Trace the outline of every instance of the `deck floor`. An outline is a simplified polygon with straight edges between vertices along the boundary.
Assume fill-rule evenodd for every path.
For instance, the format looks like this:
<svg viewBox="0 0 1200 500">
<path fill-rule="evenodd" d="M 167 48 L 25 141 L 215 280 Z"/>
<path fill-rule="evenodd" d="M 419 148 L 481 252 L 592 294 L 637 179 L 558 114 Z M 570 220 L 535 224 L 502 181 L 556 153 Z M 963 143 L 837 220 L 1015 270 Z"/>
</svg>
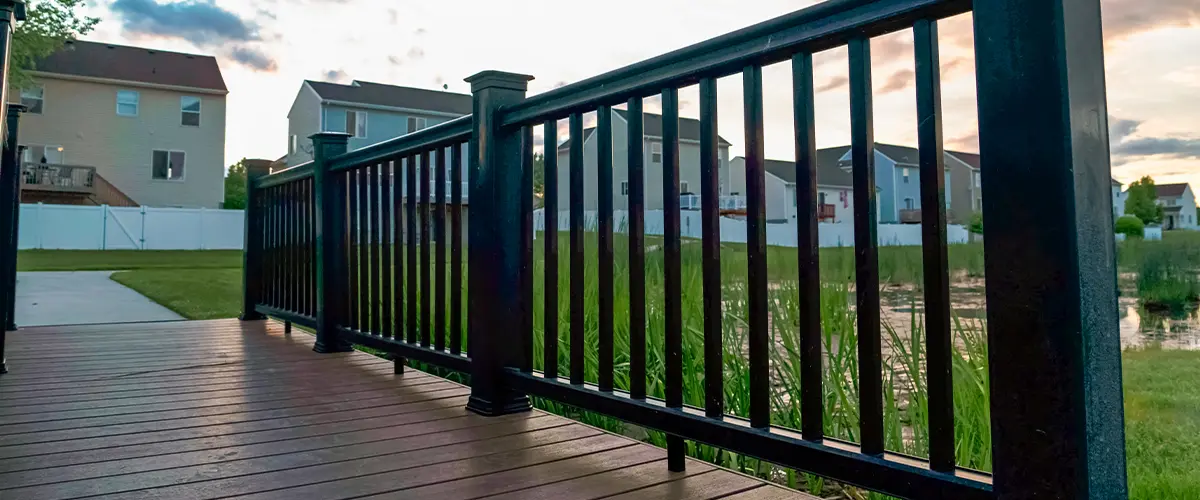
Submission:
<svg viewBox="0 0 1200 500">
<path fill-rule="evenodd" d="M 664 450 L 539 411 L 496 418 L 479 417 L 464 410 L 469 388 L 414 370 L 394 376 L 391 362 L 359 352 L 323 355 L 311 352 L 313 337 L 299 331 L 286 336 L 280 323 L 218 320 L 31 328 L 8 333 L 8 374 L 0 376 L 0 499 L 138 498 L 185 499 L 248 497 L 260 499 L 433 498 L 440 500 L 486 498 L 567 500 L 605 498 L 702 499 L 714 498 L 757 499 L 814 498 L 690 459 L 685 473 L 668 473 Z"/>
</svg>

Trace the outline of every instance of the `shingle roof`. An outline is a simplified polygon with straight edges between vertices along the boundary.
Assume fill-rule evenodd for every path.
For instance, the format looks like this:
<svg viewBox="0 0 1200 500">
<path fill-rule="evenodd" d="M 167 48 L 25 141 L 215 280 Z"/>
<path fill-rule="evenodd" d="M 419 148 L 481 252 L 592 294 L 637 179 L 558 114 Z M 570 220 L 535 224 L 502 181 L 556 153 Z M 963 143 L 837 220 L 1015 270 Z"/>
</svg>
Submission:
<svg viewBox="0 0 1200 500">
<path fill-rule="evenodd" d="M 312 81 L 305 82 L 323 99 L 371 105 L 441 112 L 462 115 L 470 114 L 472 110 L 472 95 L 367 82 L 355 81 L 349 85 Z"/>
<path fill-rule="evenodd" d="M 679 122 L 679 130 L 680 140 L 700 141 L 700 121 L 695 119 L 680 117 Z M 650 113 L 643 113 L 643 125 L 644 135 L 648 137 L 662 137 L 663 131 L 663 119 L 662 115 Z M 623 119 L 628 121 L 628 111 L 620 109 L 612 109 Z M 731 146 L 729 142 L 718 135 L 718 142 L 720 146 Z M 560 150 L 570 146 L 570 137 L 559 146 Z M 585 137 L 590 135 L 585 129 Z"/>
<path fill-rule="evenodd" d="M 820 186 L 836 186 L 851 187 L 853 183 L 851 173 L 839 168 L 839 159 L 849 150 L 849 145 L 817 150 L 817 181 Z M 789 184 L 794 184 L 796 180 L 795 162 L 767 159 L 764 166 L 767 172 Z"/>
<path fill-rule="evenodd" d="M 186 87 L 219 91 L 228 91 L 215 57 L 77 40 L 66 43 L 63 49 L 35 63 L 35 71 L 47 73 Z"/>
<path fill-rule="evenodd" d="M 977 170 L 980 169 L 980 155 L 973 153 L 967 153 L 955 151 L 945 151 L 948 153 L 967 164 L 971 167 Z"/>
<path fill-rule="evenodd" d="M 1158 197 L 1165 197 L 1174 198 L 1182 196 L 1188 187 L 1188 183 L 1180 183 L 1176 184 L 1168 184 L 1156 185 L 1156 193 Z"/>
</svg>

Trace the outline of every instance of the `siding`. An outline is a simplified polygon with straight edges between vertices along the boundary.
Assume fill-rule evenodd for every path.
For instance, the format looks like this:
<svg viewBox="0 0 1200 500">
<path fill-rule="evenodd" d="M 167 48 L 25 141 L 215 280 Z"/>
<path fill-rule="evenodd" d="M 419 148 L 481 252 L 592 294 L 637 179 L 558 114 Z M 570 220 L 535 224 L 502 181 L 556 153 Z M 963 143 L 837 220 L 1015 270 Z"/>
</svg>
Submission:
<svg viewBox="0 0 1200 500">
<path fill-rule="evenodd" d="M 321 123 L 321 114 L 320 99 L 314 91 L 307 87 L 307 83 L 302 85 L 288 115 L 289 122 L 287 151 L 289 151 L 286 161 L 287 166 L 293 166 L 312 160 L 312 153 L 310 136 L 320 131 Z M 297 147 L 295 151 L 291 151 L 290 140 L 295 135 Z"/>
<path fill-rule="evenodd" d="M 951 196 L 950 205 L 951 214 L 950 223 L 967 224 L 980 205 L 982 196 L 974 185 L 974 170 L 951 155 L 946 155 L 945 165 L 947 171 L 951 174 L 947 184 L 948 192 Z"/>
<path fill-rule="evenodd" d="M 769 222 L 782 222 L 794 219 L 796 213 L 793 186 L 768 172 L 765 175 L 765 185 L 766 217 Z M 729 176 L 729 193 L 736 193 L 743 198 L 746 194 L 745 158 L 739 157 L 730 161 Z"/>
<path fill-rule="evenodd" d="M 48 78 L 38 79 L 45 87 L 45 104 L 41 115 L 26 114 L 21 118 L 20 143 L 64 146 L 64 164 L 95 166 L 98 173 L 140 204 L 160 207 L 219 208 L 224 196 L 226 96 L 144 88 L 140 88 L 135 84 L 119 85 Z M 152 175 L 152 154 L 154 150 L 185 151 L 186 159 L 183 181 L 153 180 Z M 201 127 L 181 126 L 181 96 L 201 97 Z M 140 93 L 138 117 L 128 117 L 116 115 L 116 95 L 118 90 L 134 90 Z"/>
</svg>

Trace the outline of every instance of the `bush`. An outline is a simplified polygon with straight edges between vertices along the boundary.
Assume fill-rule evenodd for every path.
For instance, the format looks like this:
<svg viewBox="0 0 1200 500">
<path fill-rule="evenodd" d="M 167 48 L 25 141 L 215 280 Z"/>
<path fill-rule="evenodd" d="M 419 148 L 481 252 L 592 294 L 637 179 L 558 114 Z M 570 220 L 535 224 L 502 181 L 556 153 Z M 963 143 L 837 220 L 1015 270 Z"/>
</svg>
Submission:
<svg viewBox="0 0 1200 500">
<path fill-rule="evenodd" d="M 1138 217 L 1130 215 L 1125 215 L 1117 219 L 1115 225 L 1115 232 L 1118 234 L 1123 234 L 1130 238 L 1142 238 L 1144 234 L 1145 225 Z"/>
<path fill-rule="evenodd" d="M 975 212 L 971 217 L 967 228 L 970 233 L 981 235 L 984 233 L 983 218 L 981 212 Z"/>
</svg>

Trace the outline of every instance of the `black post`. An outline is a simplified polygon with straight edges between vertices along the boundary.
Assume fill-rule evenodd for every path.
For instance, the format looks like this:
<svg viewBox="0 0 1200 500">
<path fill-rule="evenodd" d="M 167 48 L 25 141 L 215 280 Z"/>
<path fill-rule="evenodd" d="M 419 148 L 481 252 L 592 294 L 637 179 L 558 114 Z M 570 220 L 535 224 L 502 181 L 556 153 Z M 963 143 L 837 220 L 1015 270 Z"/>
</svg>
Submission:
<svg viewBox="0 0 1200 500">
<path fill-rule="evenodd" d="M 18 145 L 19 119 L 25 107 L 19 104 L 8 104 L 4 125 L 5 135 L 2 156 L 0 160 L 0 184 L 4 192 L 0 199 L 0 213 L 4 214 L 4 221 L 0 233 L 6 236 L 0 244 L 4 246 L 0 268 L 4 270 L 0 287 L 4 289 L 4 301 L 0 306 L 4 308 L 1 315 L 3 320 L 0 330 L 13 331 L 17 329 L 15 318 L 15 308 L 19 235 L 20 197 L 20 149 Z M 0 347 L 0 364 L 3 364 L 3 349 Z M 3 345 L 4 338 L 0 337 L 0 346 Z"/>
<path fill-rule="evenodd" d="M 483 415 L 494 416 L 530 410 L 531 406 L 528 396 L 515 392 L 504 384 L 506 367 L 519 367 L 522 341 L 516 336 L 533 334 L 515 327 L 526 323 L 520 319 L 521 311 L 531 311 L 520 303 L 524 298 L 520 288 L 522 273 L 522 167 L 522 129 L 500 130 L 498 111 L 501 106 L 514 104 L 524 99 L 531 76 L 487 70 L 466 79 L 472 85 L 474 120 L 469 152 L 471 209 L 469 213 L 468 284 L 470 311 L 468 327 L 472 359 L 472 392 L 467 409 Z"/>
<path fill-rule="evenodd" d="M 313 350 L 320 353 L 348 352 L 352 350 L 350 343 L 339 337 L 337 330 L 346 309 L 343 305 L 347 297 L 346 234 L 347 200 L 343 174 L 335 174 L 329 171 L 330 159 L 347 152 L 349 135 L 343 133 L 323 132 L 311 136 L 314 159 L 313 163 L 315 202 L 315 232 L 317 244 L 316 275 L 316 302 L 317 339 Z"/>
<path fill-rule="evenodd" d="M 262 320 L 267 317 L 256 310 L 256 306 L 261 302 L 263 281 L 262 276 L 263 263 L 264 221 L 263 200 L 255 186 L 256 180 L 267 175 L 270 169 L 270 162 L 263 160 L 244 160 L 243 164 L 246 170 L 246 193 L 244 246 L 243 259 L 243 305 L 240 320 L 247 321 Z"/>
<path fill-rule="evenodd" d="M 1103 46 L 1099 0 L 975 0 L 974 19 L 984 217 L 988 228 L 985 243 L 995 493 L 1001 499 L 1059 498 L 1092 499 L 1127 498 L 1123 404 Z"/>
</svg>

